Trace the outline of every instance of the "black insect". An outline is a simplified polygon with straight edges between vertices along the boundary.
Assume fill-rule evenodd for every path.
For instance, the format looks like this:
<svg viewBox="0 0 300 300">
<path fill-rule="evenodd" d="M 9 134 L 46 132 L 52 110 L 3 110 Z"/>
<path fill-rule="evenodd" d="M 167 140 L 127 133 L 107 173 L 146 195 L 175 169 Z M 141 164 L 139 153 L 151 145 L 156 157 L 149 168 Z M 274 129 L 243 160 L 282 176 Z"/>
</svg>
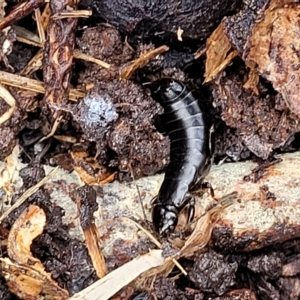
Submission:
<svg viewBox="0 0 300 300">
<path fill-rule="evenodd" d="M 213 158 L 213 142 L 212 135 L 213 129 L 206 114 L 203 100 L 193 91 L 189 91 L 182 82 L 169 78 L 163 78 L 146 85 L 150 88 L 153 99 L 160 103 L 164 109 L 164 113 L 157 118 L 156 125 L 159 131 L 169 136 L 171 142 L 170 151 L 170 162 L 166 169 L 165 176 L 158 194 L 152 201 L 154 205 L 152 212 L 152 218 L 155 230 L 161 235 L 166 235 L 174 230 L 178 221 L 178 215 L 186 206 L 188 210 L 188 221 L 190 222 L 194 216 L 194 197 L 189 193 L 192 189 L 201 185 L 211 166 Z"/>
</svg>

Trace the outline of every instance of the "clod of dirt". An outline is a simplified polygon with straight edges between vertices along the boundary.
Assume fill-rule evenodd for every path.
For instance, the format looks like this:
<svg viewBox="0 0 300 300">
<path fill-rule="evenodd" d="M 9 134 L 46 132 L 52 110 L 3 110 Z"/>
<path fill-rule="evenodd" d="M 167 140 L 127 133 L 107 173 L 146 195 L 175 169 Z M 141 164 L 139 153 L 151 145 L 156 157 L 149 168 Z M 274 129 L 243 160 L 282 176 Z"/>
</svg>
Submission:
<svg viewBox="0 0 300 300">
<path fill-rule="evenodd" d="M 185 292 L 177 288 L 174 281 L 173 281 L 169 278 L 160 278 L 160 279 L 155 280 L 153 289 L 152 294 L 156 296 L 157 299 L 161 299 L 171 300 L 176 299 L 187 300 L 192 299 L 199 300 L 204 300 L 204 296 L 201 292 L 195 293 L 191 298 L 190 294 L 192 294 L 188 291 Z"/>
<path fill-rule="evenodd" d="M 101 139 L 109 130 L 113 124 L 113 123 L 118 117 L 118 115 L 112 101 L 112 99 L 109 95 L 104 93 L 100 94 L 98 93 L 97 88 L 93 88 L 81 101 L 79 101 L 73 115 L 74 120 L 80 124 L 81 129 L 84 133 L 85 138 L 91 141 L 96 141 Z"/>
<path fill-rule="evenodd" d="M 101 163 L 112 167 L 116 167 L 122 172 L 130 173 L 132 171 L 135 178 L 156 173 L 158 171 L 163 169 L 167 162 L 168 152 L 168 140 L 158 133 L 153 125 L 154 121 L 154 117 L 162 109 L 151 97 L 146 95 L 141 87 L 131 82 L 127 82 L 123 80 L 115 80 L 108 82 L 99 82 L 93 89 L 90 94 L 93 98 L 102 99 L 107 99 L 105 106 L 109 110 L 104 112 L 107 118 L 98 116 L 98 120 L 96 124 L 97 132 L 95 132 L 95 123 L 91 123 L 89 115 L 85 116 L 80 115 L 82 111 L 82 104 L 78 103 L 78 109 L 74 116 L 87 138 L 97 142 L 98 159 Z M 110 157 L 107 155 L 109 152 L 114 154 Z M 80 120 L 90 120 L 84 123 Z M 84 111 L 89 113 L 90 109 Z M 109 123 L 108 119 L 114 121 Z M 101 125 L 106 123 L 106 127 Z M 118 119 L 114 120 L 117 115 Z M 111 102 L 107 102 L 109 98 Z"/>
<path fill-rule="evenodd" d="M 208 300 L 257 300 L 257 299 L 254 292 L 249 289 L 236 289 L 238 290 L 234 290 L 222 296 L 218 297 L 208 297 Z"/>
<path fill-rule="evenodd" d="M 276 92 L 270 92 L 270 88 L 265 83 L 261 82 L 258 87 L 260 95 L 256 96 L 252 90 L 244 89 L 243 86 L 247 79 L 247 71 L 241 67 L 233 72 L 229 70 L 219 75 L 213 88 L 214 105 L 221 108 L 221 115 L 226 124 L 231 127 L 236 128 L 236 133 L 240 138 L 241 142 L 246 145 L 249 150 L 259 157 L 267 159 L 270 154 L 273 150 L 282 146 L 297 132 L 300 130 L 298 119 L 295 115 L 287 111 L 284 101 L 280 94 L 276 94 Z"/>
<path fill-rule="evenodd" d="M 276 253 L 273 253 L 269 254 L 263 254 L 255 256 L 250 257 L 248 261 L 247 267 L 251 270 L 256 273 L 259 273 L 266 276 L 268 280 L 274 280 L 279 278 L 281 274 L 282 270 L 282 262 L 280 256 Z"/>
<path fill-rule="evenodd" d="M 235 284 L 235 272 L 237 271 L 238 265 L 236 262 L 231 263 L 226 260 L 225 256 L 222 255 L 211 250 L 206 253 L 200 254 L 195 263 L 192 269 L 189 273 L 188 276 L 195 284 L 201 291 L 215 293 L 218 295 L 224 294 L 229 288 Z"/>
<path fill-rule="evenodd" d="M 93 1 L 93 7 L 97 15 L 104 19 L 109 23 L 119 28 L 120 30 L 128 33 L 135 29 L 135 35 L 143 39 L 150 37 L 155 37 L 155 33 L 160 38 L 165 39 L 167 35 L 173 35 L 173 39 L 176 39 L 176 33 L 179 27 L 183 32 L 182 39 L 190 38 L 197 39 L 205 39 L 224 16 L 233 12 L 239 3 L 239 1 L 222 1 L 218 0 L 184 1 L 168 1 L 164 0 L 154 1 L 139 1 L 133 0 L 121 1 L 117 0 L 111 1 Z"/>
<path fill-rule="evenodd" d="M 292 277 L 290 278 L 280 278 L 277 282 L 277 283 L 280 288 L 280 295 L 281 299 L 298 300 L 300 295 L 300 279 L 296 277 Z"/>
<path fill-rule="evenodd" d="M 122 55 L 125 46 L 121 39 L 119 31 L 115 28 L 109 26 L 101 25 L 97 25 L 96 27 L 88 28 L 84 30 L 82 36 L 76 39 L 76 44 L 83 52 L 88 54 L 95 58 L 102 60 L 110 64 L 119 64 L 121 60 L 123 62 L 124 58 Z"/>
<path fill-rule="evenodd" d="M 251 153 L 247 147 L 240 139 L 240 138 L 236 133 L 236 129 L 229 127 L 222 123 L 222 126 L 218 126 L 216 132 L 216 137 L 215 152 L 216 158 L 221 157 L 228 156 L 231 160 L 235 161 L 244 160 L 250 157 Z"/>
<path fill-rule="evenodd" d="M 103 25 L 98 25 L 98 26 L 84 30 L 82 36 L 76 39 L 76 45 L 82 52 L 88 54 L 97 59 L 100 59 L 112 65 L 107 69 L 96 64 L 84 62 L 85 69 L 78 74 L 78 87 L 83 88 L 93 85 L 98 81 L 108 81 L 119 78 L 119 73 L 118 68 L 123 64 L 133 59 L 133 55 L 134 53 L 127 43 L 123 43 L 118 29 Z"/>
</svg>

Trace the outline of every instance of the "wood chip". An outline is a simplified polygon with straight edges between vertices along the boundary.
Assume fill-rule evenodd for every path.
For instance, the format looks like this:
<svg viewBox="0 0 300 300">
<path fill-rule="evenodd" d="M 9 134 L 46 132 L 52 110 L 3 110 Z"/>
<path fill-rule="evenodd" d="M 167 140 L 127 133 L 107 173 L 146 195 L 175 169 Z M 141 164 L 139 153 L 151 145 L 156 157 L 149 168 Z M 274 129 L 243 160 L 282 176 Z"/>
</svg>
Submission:
<svg viewBox="0 0 300 300">
<path fill-rule="evenodd" d="M 224 31 L 222 22 L 215 30 L 207 40 L 207 47 L 206 56 L 207 54 L 205 69 L 205 79 L 204 83 L 211 81 L 215 76 L 225 69 L 227 65 L 231 62 L 232 59 L 238 55 L 237 51 L 232 49 L 231 45 Z"/>
<path fill-rule="evenodd" d="M 14 97 L 11 94 L 4 86 L 0 84 L 0 96 L 10 107 L 4 114 L 0 116 L 0 125 L 9 120 L 13 113 L 16 107 L 16 101 Z"/>
</svg>

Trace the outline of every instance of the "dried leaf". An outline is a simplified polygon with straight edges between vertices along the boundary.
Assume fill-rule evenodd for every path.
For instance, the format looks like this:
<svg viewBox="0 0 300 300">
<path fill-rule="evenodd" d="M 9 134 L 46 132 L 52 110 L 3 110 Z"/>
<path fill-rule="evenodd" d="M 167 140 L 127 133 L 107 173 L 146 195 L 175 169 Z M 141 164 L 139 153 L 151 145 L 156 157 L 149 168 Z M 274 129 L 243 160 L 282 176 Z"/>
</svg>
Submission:
<svg viewBox="0 0 300 300">
<path fill-rule="evenodd" d="M 44 268 L 40 261 L 32 256 L 30 249 L 31 244 L 34 239 L 41 234 L 46 223 L 46 217 L 44 211 L 37 206 L 31 205 L 28 209 L 23 212 L 13 225 L 10 231 L 8 238 L 8 242 L 7 249 L 8 255 L 13 261 L 17 263 L 26 265 L 30 263 L 33 268 L 37 270 L 44 270 Z"/>
<path fill-rule="evenodd" d="M 300 88 L 300 63 L 298 51 L 300 47 L 300 30 L 299 26 L 300 20 L 300 5 L 291 1 L 290 5 L 283 5 L 277 1 L 274 1 L 265 13 L 264 19 L 259 22 L 253 27 L 252 34 L 243 55 L 245 60 L 256 64 L 259 72 L 263 76 L 267 79 L 272 82 L 274 88 L 282 94 L 287 104 L 293 112 L 300 115 L 300 104 L 299 100 Z"/>
<path fill-rule="evenodd" d="M 37 206 L 33 205 L 26 209 L 14 223 L 10 231 L 8 238 L 7 251 L 10 259 L 7 258 L 1 259 L 3 274 L 12 293 L 23 299 L 33 300 L 37 299 L 67 299 L 69 295 L 67 291 L 59 287 L 57 283 L 52 280 L 50 273 L 45 272 L 44 267 L 39 259 L 33 257 L 30 248 L 33 240 L 43 232 L 43 229 L 46 223 L 46 217 L 44 211 Z"/>
<path fill-rule="evenodd" d="M 198 251 L 206 246 L 210 240 L 212 231 L 214 227 L 220 216 L 220 214 L 224 209 L 232 204 L 237 194 L 235 192 L 225 196 L 219 200 L 221 203 L 210 210 L 203 216 L 198 220 L 194 229 L 193 232 L 185 243 L 185 244 L 181 249 L 179 255 L 181 257 L 188 257 L 194 255 L 194 252 Z"/>
</svg>

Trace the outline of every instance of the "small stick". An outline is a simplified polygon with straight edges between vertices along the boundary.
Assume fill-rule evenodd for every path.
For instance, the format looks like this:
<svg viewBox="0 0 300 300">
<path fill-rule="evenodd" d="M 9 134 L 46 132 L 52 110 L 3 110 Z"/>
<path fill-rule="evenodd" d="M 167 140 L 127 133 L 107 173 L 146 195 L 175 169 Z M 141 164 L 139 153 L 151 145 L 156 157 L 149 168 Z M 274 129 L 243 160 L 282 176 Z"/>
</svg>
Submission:
<svg viewBox="0 0 300 300">
<path fill-rule="evenodd" d="M 36 20 L 39 36 L 42 46 L 42 48 L 44 48 L 44 44 L 46 39 L 45 34 L 42 23 L 41 18 L 41 13 L 39 8 L 38 7 L 35 11 L 35 14 Z"/>
<path fill-rule="evenodd" d="M 10 14 L 1 20 L 0 21 L 0 31 L 6 27 L 18 21 L 26 16 L 32 12 L 44 3 L 44 0 L 28 0 L 30 1 L 23 2 L 16 6 L 10 13 Z"/>
<path fill-rule="evenodd" d="M 169 50 L 169 47 L 165 45 L 164 45 L 152 50 L 151 50 L 144 54 L 141 54 L 140 57 L 132 61 L 125 67 L 123 69 L 121 72 L 120 78 L 128 80 L 131 77 L 135 70 L 136 70 L 145 66 L 150 59 Z"/>
<path fill-rule="evenodd" d="M 51 15 L 50 6 L 48 2 L 45 6 L 45 7 L 41 15 L 41 22 L 43 30 L 46 31 L 50 18 Z"/>
</svg>

